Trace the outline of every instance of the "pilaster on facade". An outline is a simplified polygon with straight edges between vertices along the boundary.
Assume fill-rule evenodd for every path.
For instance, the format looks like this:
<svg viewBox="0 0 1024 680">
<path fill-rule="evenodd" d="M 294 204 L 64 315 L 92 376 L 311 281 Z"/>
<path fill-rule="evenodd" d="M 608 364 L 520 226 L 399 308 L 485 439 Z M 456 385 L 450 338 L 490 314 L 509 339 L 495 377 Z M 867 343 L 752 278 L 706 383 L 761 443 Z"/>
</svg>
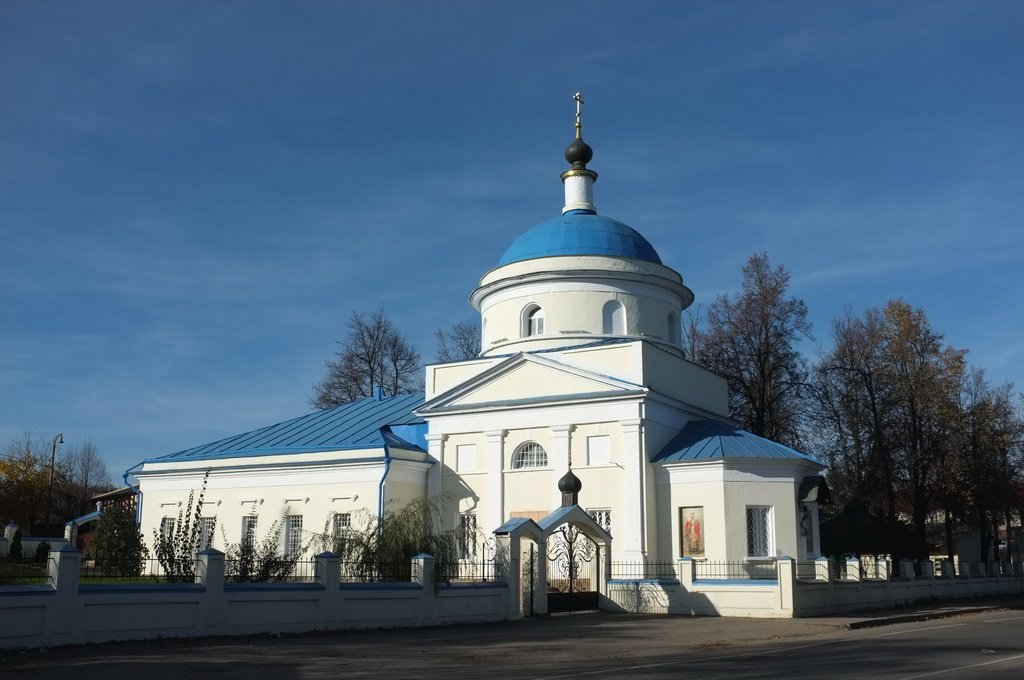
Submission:
<svg viewBox="0 0 1024 680">
<path fill-rule="evenodd" d="M 448 435 L 442 434 L 433 434 L 427 433 L 425 437 L 428 447 L 428 454 L 434 462 L 427 474 L 427 498 L 434 498 L 440 496 L 442 492 L 442 483 L 441 474 L 443 466 L 443 445 Z"/>
<path fill-rule="evenodd" d="M 619 420 L 623 445 L 622 457 L 624 470 L 623 481 L 624 514 L 623 518 L 625 551 L 624 559 L 628 561 L 644 561 L 646 557 L 646 505 L 644 501 L 644 479 L 645 463 L 643 459 L 642 418 Z"/>
<path fill-rule="evenodd" d="M 487 484 L 488 492 L 486 520 L 488 524 L 488 530 L 497 529 L 504 521 L 504 446 L 506 429 L 484 431 L 486 447 L 485 456 L 485 468 L 487 472 Z"/>
</svg>

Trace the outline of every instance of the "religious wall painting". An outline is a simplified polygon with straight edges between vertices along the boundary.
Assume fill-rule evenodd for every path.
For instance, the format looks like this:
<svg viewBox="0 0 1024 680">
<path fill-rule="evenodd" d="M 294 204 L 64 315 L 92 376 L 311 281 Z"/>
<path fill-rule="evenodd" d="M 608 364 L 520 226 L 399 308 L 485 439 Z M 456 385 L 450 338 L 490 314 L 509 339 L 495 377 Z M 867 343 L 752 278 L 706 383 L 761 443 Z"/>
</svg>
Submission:
<svg viewBox="0 0 1024 680">
<path fill-rule="evenodd" d="M 704 535 L 704 525 L 703 506 L 680 507 L 679 525 L 680 529 L 680 552 L 682 557 L 703 558 L 705 554 Z"/>
</svg>

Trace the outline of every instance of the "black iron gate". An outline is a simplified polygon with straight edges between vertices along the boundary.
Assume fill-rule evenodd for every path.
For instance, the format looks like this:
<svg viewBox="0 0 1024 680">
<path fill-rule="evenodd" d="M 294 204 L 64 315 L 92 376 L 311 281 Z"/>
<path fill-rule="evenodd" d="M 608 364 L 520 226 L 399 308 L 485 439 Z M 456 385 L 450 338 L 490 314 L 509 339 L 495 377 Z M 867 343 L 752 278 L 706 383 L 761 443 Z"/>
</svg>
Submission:
<svg viewBox="0 0 1024 680">
<path fill-rule="evenodd" d="M 574 611 L 597 610 L 599 602 L 598 584 L 600 559 L 600 547 L 594 541 L 570 524 L 565 524 L 553 533 L 548 540 L 547 547 L 548 573 L 548 612 L 553 613 Z"/>
</svg>

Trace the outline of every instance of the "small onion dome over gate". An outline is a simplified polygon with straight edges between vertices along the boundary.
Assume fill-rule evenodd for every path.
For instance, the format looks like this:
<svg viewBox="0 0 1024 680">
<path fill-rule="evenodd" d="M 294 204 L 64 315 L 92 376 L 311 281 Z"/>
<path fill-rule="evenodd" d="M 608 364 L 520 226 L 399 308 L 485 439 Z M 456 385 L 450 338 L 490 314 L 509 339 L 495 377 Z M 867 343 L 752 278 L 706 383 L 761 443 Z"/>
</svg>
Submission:
<svg viewBox="0 0 1024 680">
<path fill-rule="evenodd" d="M 582 487 L 582 482 L 572 471 L 570 466 L 567 472 L 558 482 L 558 488 L 562 495 L 562 506 L 567 507 L 578 504 L 578 494 Z"/>
</svg>

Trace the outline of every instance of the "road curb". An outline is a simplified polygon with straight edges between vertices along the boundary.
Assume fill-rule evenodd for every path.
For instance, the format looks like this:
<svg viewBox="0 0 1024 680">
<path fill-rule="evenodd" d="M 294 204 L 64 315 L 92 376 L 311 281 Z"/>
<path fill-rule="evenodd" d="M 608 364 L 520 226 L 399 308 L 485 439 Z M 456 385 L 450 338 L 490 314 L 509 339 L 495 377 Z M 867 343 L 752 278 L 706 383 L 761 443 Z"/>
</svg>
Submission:
<svg viewBox="0 0 1024 680">
<path fill-rule="evenodd" d="M 924 621 L 978 613 L 1006 610 L 1006 607 L 994 605 L 990 606 L 967 607 L 947 610 L 936 610 L 903 615 L 889 616 L 850 622 L 845 627 L 851 630 L 863 629 L 904 623 Z"/>
</svg>

